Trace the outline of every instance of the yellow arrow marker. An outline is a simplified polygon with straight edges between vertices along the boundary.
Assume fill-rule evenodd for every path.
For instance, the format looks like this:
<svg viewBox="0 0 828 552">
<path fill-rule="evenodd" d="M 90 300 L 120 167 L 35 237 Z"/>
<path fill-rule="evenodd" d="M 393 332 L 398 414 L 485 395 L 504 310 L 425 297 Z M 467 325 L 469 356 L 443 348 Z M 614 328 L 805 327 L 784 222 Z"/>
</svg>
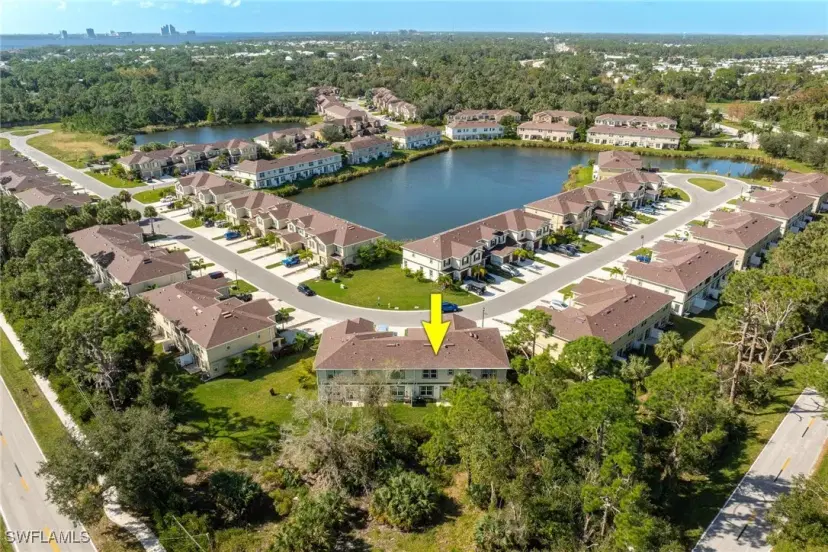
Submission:
<svg viewBox="0 0 828 552">
<path fill-rule="evenodd" d="M 425 331 L 435 355 L 437 355 L 449 328 L 451 322 L 442 322 L 442 298 L 441 294 L 437 293 L 430 296 L 430 321 L 422 321 L 422 325 Z"/>
<path fill-rule="evenodd" d="M 790 457 L 786 459 L 786 460 L 783 464 L 782 468 L 781 468 L 780 472 L 784 471 L 787 467 L 790 461 Z"/>
<path fill-rule="evenodd" d="M 24 489 L 24 490 L 28 492 L 29 491 L 29 487 L 27 483 L 23 477 L 21 475 L 20 479 L 21 485 Z"/>
</svg>

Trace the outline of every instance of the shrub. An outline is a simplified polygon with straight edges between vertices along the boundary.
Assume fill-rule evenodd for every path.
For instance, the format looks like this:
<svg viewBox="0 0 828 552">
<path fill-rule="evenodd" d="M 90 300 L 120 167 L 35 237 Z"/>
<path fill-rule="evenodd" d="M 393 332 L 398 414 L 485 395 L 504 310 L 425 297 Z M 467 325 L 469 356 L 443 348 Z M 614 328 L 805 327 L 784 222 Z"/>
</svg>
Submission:
<svg viewBox="0 0 828 552">
<path fill-rule="evenodd" d="M 231 525 L 247 519 L 256 507 L 260 504 L 263 494 L 262 487 L 248 475 L 240 472 L 224 471 L 219 471 L 210 476 L 209 483 L 209 491 L 216 508 L 216 514 L 219 519 L 226 524 Z"/>
<path fill-rule="evenodd" d="M 289 184 L 291 185 L 286 185 L 280 187 L 274 191 L 275 195 L 282 197 L 286 197 L 294 195 L 299 194 L 301 190 L 295 185 Z"/>
<path fill-rule="evenodd" d="M 373 494 L 370 506 L 370 512 L 377 519 L 394 527 L 407 531 L 411 530 L 429 521 L 437 511 L 437 504 L 439 497 L 438 491 L 428 478 L 413 472 L 404 471 L 390 478 L 386 484 L 378 488 Z"/>
<path fill-rule="evenodd" d="M 282 524 L 273 544 L 273 550 L 280 552 L 333 552 L 336 548 L 339 529 L 345 525 L 347 517 L 347 503 L 341 495 L 331 492 L 327 492 L 316 497 L 303 499 L 293 508 L 293 512 L 286 522 Z"/>
</svg>

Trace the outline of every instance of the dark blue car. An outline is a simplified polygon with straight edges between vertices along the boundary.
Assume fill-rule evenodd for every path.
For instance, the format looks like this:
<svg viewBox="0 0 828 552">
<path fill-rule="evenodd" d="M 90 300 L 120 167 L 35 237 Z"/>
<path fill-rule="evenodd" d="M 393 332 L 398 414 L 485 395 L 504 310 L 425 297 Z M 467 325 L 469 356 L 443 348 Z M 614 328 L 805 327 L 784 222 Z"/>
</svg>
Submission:
<svg viewBox="0 0 828 552">
<path fill-rule="evenodd" d="M 450 302 L 446 302 L 444 301 L 441 306 L 443 314 L 444 313 L 460 312 L 460 309 L 458 305 Z"/>
</svg>

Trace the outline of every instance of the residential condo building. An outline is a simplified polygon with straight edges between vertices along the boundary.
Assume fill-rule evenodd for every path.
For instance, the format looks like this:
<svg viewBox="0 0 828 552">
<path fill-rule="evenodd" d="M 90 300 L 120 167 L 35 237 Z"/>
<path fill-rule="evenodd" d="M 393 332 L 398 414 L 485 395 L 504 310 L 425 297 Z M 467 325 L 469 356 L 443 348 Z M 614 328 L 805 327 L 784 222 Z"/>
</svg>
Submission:
<svg viewBox="0 0 828 552">
<path fill-rule="evenodd" d="M 779 224 L 783 235 L 788 231 L 797 233 L 805 228 L 811 215 L 814 203 L 813 197 L 802 195 L 782 189 L 772 189 L 768 190 L 755 190 L 747 198 L 737 201 L 736 207 L 739 211 L 761 215 L 771 218 Z"/>
<path fill-rule="evenodd" d="M 342 155 L 326 149 L 311 149 L 288 155 L 272 160 L 249 160 L 239 163 L 234 170 L 234 176 L 247 182 L 253 188 L 259 188 L 276 187 L 300 179 L 309 178 L 313 176 L 334 173 L 342 168 Z"/>
<path fill-rule="evenodd" d="M 574 140 L 576 128 L 562 122 L 541 122 L 533 120 L 522 123 L 517 127 L 517 135 L 522 140 L 543 140 L 557 142 L 562 142 Z"/>
<path fill-rule="evenodd" d="M 450 139 L 454 141 L 479 140 L 486 140 L 502 138 L 504 133 L 503 127 L 497 123 L 486 121 L 458 121 L 447 124 L 445 128 L 445 135 Z"/>
<path fill-rule="evenodd" d="M 713 211 L 704 226 L 688 225 L 692 241 L 702 243 L 736 254 L 734 268 L 738 270 L 759 266 L 762 261 L 762 255 L 774 246 L 781 238 L 780 226 L 778 222 L 766 216 L 745 212 Z"/>
<path fill-rule="evenodd" d="M 387 133 L 388 138 L 398 147 L 402 149 L 419 149 L 440 144 L 441 139 L 441 130 L 432 126 L 417 126 L 407 127 L 400 129 L 389 129 Z"/>
</svg>

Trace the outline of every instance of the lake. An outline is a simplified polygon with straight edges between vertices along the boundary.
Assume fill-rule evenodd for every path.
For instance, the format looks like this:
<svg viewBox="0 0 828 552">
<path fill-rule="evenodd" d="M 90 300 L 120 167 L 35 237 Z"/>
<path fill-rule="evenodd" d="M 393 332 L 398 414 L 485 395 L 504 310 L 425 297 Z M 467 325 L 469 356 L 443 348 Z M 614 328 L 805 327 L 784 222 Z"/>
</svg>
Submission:
<svg viewBox="0 0 828 552">
<path fill-rule="evenodd" d="M 228 140 L 233 138 L 250 139 L 274 130 L 296 127 L 305 127 L 303 123 L 296 122 L 292 123 L 256 123 L 229 125 L 185 128 L 135 135 L 136 143 L 140 145 L 150 142 L 158 142 L 166 144 L 173 140 L 179 143 L 197 144 Z"/>
<path fill-rule="evenodd" d="M 538 148 L 489 148 L 455 149 L 407 164 L 364 176 L 349 182 L 320 189 L 304 191 L 291 199 L 306 205 L 385 233 L 391 238 L 405 241 L 430 235 L 561 192 L 571 166 L 586 163 L 597 153 Z M 702 172 L 716 171 L 720 174 L 745 175 L 764 168 L 753 164 L 723 160 L 644 157 L 645 164 L 667 170 L 679 168 Z"/>
</svg>

